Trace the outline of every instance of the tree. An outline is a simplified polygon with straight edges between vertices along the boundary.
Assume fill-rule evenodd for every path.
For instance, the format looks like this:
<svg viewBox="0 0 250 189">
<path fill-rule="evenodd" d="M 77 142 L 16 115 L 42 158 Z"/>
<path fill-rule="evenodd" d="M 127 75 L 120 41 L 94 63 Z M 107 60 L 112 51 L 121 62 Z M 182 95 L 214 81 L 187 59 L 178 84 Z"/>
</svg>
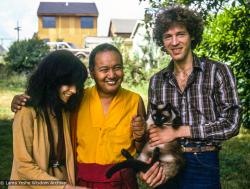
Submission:
<svg viewBox="0 0 250 189">
<path fill-rule="evenodd" d="M 147 11 L 146 9 L 146 13 L 151 13 L 156 12 L 153 10 L 157 10 L 160 8 L 165 8 L 169 6 L 175 5 L 179 5 L 192 6 L 192 8 L 197 10 L 200 12 L 204 19 L 205 20 L 207 16 L 208 15 L 212 13 L 216 13 L 221 10 L 222 10 L 231 3 L 233 4 L 231 5 L 235 5 L 237 4 L 245 7 L 249 7 L 250 2 L 247 0 L 208 0 L 204 1 L 200 0 L 139 0 L 140 2 L 145 1 L 149 3 L 150 7 Z M 153 19 L 152 18 L 152 17 L 147 18 L 147 20 Z"/>
<path fill-rule="evenodd" d="M 242 122 L 245 127 L 250 128 L 250 29 L 250 10 L 243 6 L 238 6 L 228 9 L 224 9 L 224 11 L 215 17 L 214 15 L 210 17 L 203 36 L 203 41 L 199 49 L 199 54 L 207 56 L 217 60 L 225 62 L 230 65 L 234 72 L 236 76 L 238 85 L 237 86 L 242 105 Z"/>
<path fill-rule="evenodd" d="M 27 40 L 17 41 L 13 43 L 10 47 L 8 52 L 5 58 L 5 60 L 7 63 L 7 67 L 12 71 L 14 71 L 18 73 L 28 73 L 34 69 L 34 68 L 45 55 L 48 54 L 49 50 L 48 46 L 41 40 L 34 36 L 33 38 Z"/>
</svg>

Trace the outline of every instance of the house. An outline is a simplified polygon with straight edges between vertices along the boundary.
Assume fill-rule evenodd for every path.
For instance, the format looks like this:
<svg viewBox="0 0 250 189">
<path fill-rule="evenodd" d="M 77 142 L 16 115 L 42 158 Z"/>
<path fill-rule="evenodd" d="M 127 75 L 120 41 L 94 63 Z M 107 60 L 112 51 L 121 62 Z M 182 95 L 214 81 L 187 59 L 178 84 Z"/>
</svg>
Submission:
<svg viewBox="0 0 250 189">
<path fill-rule="evenodd" d="M 102 43 L 108 43 L 112 44 L 113 42 L 112 38 L 111 37 L 101 36 L 92 37 L 94 36 L 89 36 L 84 39 L 85 46 L 83 46 L 87 49 L 90 49 L 91 50 L 97 46 L 98 45 Z"/>
<path fill-rule="evenodd" d="M 159 57 L 162 57 L 163 55 L 160 47 L 158 47 L 153 39 L 153 32 L 152 28 L 150 28 L 146 29 L 145 24 L 142 20 L 138 20 L 136 23 L 132 33 L 130 37 L 133 43 L 132 44 L 132 52 L 133 54 L 138 56 L 139 58 L 145 62 L 152 62 L 152 59 L 157 60 L 159 60 Z M 150 69 L 150 65 L 146 65 L 146 69 Z"/>
<path fill-rule="evenodd" d="M 143 47 L 148 47 L 149 39 L 147 39 L 147 31 L 144 22 L 142 20 L 138 20 L 135 25 L 131 34 L 130 37 L 133 42 L 132 47 L 132 51 L 137 53 L 138 55 L 139 53 L 139 57 L 143 56 L 144 52 L 142 50 Z M 150 36 L 152 36 L 152 32 L 151 31 Z"/>
<path fill-rule="evenodd" d="M 135 26 L 136 20 L 120 19 L 112 19 L 110 23 L 109 32 L 108 31 L 108 36 L 86 36 L 84 40 L 85 48 L 92 49 L 98 45 L 102 43 L 110 43 L 110 44 L 114 43 L 115 38 L 121 37 L 125 42 L 130 44 L 130 48 L 132 45 L 131 41 L 132 42 L 130 38 Z"/>
<path fill-rule="evenodd" d="M 135 19 L 111 19 L 109 29 L 108 36 L 114 38 L 120 37 L 121 38 L 125 41 L 123 41 L 124 44 L 127 48 L 131 48 L 133 43 L 132 38 L 131 40 L 131 35 L 133 31 L 135 26 L 136 26 L 137 20 Z"/>
<path fill-rule="evenodd" d="M 136 24 L 137 20 L 135 19 L 111 19 L 109 28 L 109 32 L 108 36 L 111 37 L 115 37 L 130 38 L 131 35 Z"/>
<path fill-rule="evenodd" d="M 37 11 L 38 19 L 38 37 L 46 41 L 62 41 L 69 42 L 74 44 L 78 47 L 84 47 L 84 41 L 83 39 L 87 36 L 97 36 L 97 25 L 98 11 L 95 3 L 68 2 L 41 2 Z"/>
</svg>

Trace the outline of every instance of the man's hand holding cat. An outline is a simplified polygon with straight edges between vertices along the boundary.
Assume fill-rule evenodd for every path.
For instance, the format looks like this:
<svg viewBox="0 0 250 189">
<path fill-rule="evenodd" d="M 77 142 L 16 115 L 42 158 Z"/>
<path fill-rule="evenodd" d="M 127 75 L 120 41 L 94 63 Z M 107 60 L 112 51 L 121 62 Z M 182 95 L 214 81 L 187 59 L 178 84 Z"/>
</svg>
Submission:
<svg viewBox="0 0 250 189">
<path fill-rule="evenodd" d="M 149 142 L 151 147 L 154 147 L 161 144 L 166 144 L 164 143 L 170 142 L 178 138 L 185 137 L 191 137 L 191 135 L 190 126 L 181 126 L 177 129 L 175 129 L 170 125 L 163 128 L 155 127 L 157 126 L 152 125 L 149 130 Z"/>
<path fill-rule="evenodd" d="M 145 139 L 146 124 L 144 118 L 141 116 L 135 116 L 132 118 L 131 127 L 132 125 L 133 139 L 137 142 L 143 142 Z"/>
<path fill-rule="evenodd" d="M 140 175 L 139 175 L 142 181 L 144 181 L 149 186 L 154 188 L 166 182 L 166 176 L 164 174 L 163 168 L 164 167 L 160 166 L 159 162 L 157 162 L 145 173 L 140 172 Z"/>
<path fill-rule="evenodd" d="M 170 142 L 176 139 L 177 138 L 177 134 L 175 128 L 174 130 L 171 126 L 167 126 L 164 128 L 160 128 L 152 125 L 149 130 L 149 138 L 150 138 L 149 142 L 152 147 L 156 146 L 160 144 L 164 144 L 168 142 Z"/>
</svg>

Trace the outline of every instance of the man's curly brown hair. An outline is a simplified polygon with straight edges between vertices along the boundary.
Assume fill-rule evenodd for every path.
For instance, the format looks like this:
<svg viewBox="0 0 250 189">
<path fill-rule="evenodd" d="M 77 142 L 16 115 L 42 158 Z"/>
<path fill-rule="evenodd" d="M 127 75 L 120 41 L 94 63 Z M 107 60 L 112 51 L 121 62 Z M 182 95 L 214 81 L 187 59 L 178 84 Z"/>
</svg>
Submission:
<svg viewBox="0 0 250 189">
<path fill-rule="evenodd" d="M 155 22 L 154 31 L 153 29 L 154 38 L 158 46 L 159 45 L 164 51 L 163 38 L 163 34 L 171 27 L 175 25 L 179 25 L 184 26 L 187 30 L 192 40 L 191 43 L 191 48 L 194 49 L 201 41 L 204 27 L 203 26 L 203 21 L 201 16 L 196 12 L 187 8 L 179 7 L 181 6 L 175 6 L 177 7 L 172 7 L 168 9 L 162 10 L 157 16 Z"/>
</svg>

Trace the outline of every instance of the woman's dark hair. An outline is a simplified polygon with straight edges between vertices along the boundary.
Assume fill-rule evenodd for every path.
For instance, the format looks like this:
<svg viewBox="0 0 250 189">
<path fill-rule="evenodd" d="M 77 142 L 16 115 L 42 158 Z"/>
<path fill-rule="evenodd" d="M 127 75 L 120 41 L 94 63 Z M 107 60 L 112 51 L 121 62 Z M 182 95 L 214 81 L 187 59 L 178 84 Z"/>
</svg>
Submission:
<svg viewBox="0 0 250 189">
<path fill-rule="evenodd" d="M 158 45 L 164 50 L 163 39 L 163 34 L 171 27 L 175 25 L 179 25 L 184 26 L 187 30 L 189 34 L 192 39 L 191 44 L 191 48 L 194 49 L 201 41 L 204 27 L 203 26 L 203 21 L 201 16 L 196 12 L 188 9 L 189 8 L 185 8 L 178 6 L 174 7 L 172 7 L 168 9 L 160 11 L 155 21 L 155 25 L 153 33 L 157 44 Z"/>
<path fill-rule="evenodd" d="M 123 59 L 121 53 L 118 49 L 119 48 L 117 48 L 111 44 L 106 43 L 102 43 L 104 44 L 101 44 L 95 47 L 90 54 L 89 59 L 89 70 L 91 73 L 94 69 L 95 65 L 95 60 L 96 54 L 98 54 L 100 52 L 112 51 L 116 52 L 119 55 L 120 59 L 122 65 L 123 63 Z"/>
<path fill-rule="evenodd" d="M 45 120 L 47 128 L 48 138 L 50 146 L 49 159 L 49 164 L 48 166 L 52 168 L 52 173 L 54 176 L 54 169 L 55 165 L 58 166 L 58 161 L 60 166 L 62 165 L 66 165 L 66 153 L 64 133 L 63 126 L 64 124 L 62 111 L 64 110 L 73 111 L 80 103 L 83 93 L 84 83 L 87 78 L 88 74 L 87 70 L 83 63 L 75 56 L 70 52 L 66 50 L 59 50 L 51 53 L 43 59 L 38 66 L 36 70 L 31 76 L 28 82 L 26 93 L 31 97 L 29 103 L 28 101 L 27 106 L 33 106 L 37 114 L 41 116 L 43 120 Z M 65 103 L 60 99 L 59 94 L 59 90 L 62 85 L 75 85 L 77 93 L 71 96 L 67 103 Z M 58 136 L 57 153 L 55 151 L 54 137 L 53 133 L 52 124 L 49 117 L 50 113 L 56 118 L 58 131 L 57 129 Z"/>
<path fill-rule="evenodd" d="M 88 74 L 87 70 L 83 63 L 75 56 L 70 52 L 66 50 L 60 50 L 52 52 L 43 59 L 29 79 L 26 92 L 31 98 L 30 102 L 27 104 L 35 108 L 38 114 L 46 107 L 55 112 L 56 109 L 61 109 L 63 108 L 70 111 L 74 110 L 80 102 L 81 98 L 83 94 L 84 83 L 87 78 Z M 65 105 L 59 96 L 59 88 L 63 85 L 75 85 L 76 87 L 77 93 L 71 96 L 69 100 Z"/>
</svg>

